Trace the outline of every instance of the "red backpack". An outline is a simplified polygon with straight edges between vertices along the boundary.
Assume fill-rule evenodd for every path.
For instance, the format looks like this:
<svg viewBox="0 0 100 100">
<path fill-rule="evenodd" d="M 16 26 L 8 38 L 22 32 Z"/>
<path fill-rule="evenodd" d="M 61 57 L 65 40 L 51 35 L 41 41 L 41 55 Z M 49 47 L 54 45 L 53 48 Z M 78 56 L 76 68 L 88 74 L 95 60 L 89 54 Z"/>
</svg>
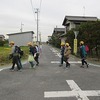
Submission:
<svg viewBox="0 0 100 100">
<path fill-rule="evenodd" d="M 85 49 L 87 53 L 89 50 L 89 48 L 86 44 Z"/>
</svg>

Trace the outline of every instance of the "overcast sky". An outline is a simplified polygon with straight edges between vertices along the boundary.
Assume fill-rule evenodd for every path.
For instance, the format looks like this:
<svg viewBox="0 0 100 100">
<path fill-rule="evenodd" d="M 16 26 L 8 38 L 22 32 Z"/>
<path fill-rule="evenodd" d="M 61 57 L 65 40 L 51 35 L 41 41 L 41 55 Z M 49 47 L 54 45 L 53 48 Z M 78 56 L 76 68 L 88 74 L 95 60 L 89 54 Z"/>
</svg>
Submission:
<svg viewBox="0 0 100 100">
<path fill-rule="evenodd" d="M 65 27 L 61 25 L 66 15 L 79 16 L 83 16 L 83 15 L 87 16 L 91 16 L 100 18 L 100 0 L 0 0 L 0 34 L 4 34 L 5 35 L 9 33 L 13 33 L 20 32 L 21 26 L 21 21 L 23 25 L 22 26 L 23 32 L 26 31 L 34 31 L 35 33 L 35 37 L 37 34 L 37 27 L 36 20 L 37 16 L 36 12 L 35 14 L 36 8 L 39 8 L 40 12 L 39 13 L 39 35 L 41 32 L 42 40 L 43 41 L 47 41 L 48 38 L 47 37 L 53 34 L 53 30 L 56 26 L 59 28 Z"/>
</svg>

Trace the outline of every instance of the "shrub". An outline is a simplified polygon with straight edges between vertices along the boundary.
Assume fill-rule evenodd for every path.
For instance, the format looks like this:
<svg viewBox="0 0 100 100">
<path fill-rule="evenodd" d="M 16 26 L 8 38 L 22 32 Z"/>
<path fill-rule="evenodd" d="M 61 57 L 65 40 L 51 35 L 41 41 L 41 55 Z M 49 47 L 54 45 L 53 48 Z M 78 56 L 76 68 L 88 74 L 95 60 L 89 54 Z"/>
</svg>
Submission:
<svg viewBox="0 0 100 100">
<path fill-rule="evenodd" d="M 1 40 L 0 41 L 0 46 L 4 46 L 4 44 L 5 42 Z"/>
</svg>

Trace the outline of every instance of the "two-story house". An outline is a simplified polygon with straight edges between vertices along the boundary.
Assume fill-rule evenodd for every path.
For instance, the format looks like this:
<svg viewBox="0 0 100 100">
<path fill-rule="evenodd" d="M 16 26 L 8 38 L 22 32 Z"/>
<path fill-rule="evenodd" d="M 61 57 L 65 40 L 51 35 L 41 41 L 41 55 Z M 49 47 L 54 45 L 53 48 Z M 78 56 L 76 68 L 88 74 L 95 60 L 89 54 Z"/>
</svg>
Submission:
<svg viewBox="0 0 100 100">
<path fill-rule="evenodd" d="M 66 33 L 69 29 L 70 30 L 77 27 L 78 26 L 82 23 L 85 22 L 93 21 L 97 21 L 99 19 L 97 17 L 93 17 L 83 16 L 65 16 L 64 20 L 63 21 L 62 25 L 66 27 Z"/>
<path fill-rule="evenodd" d="M 3 41 L 4 41 L 5 37 L 4 35 L 0 35 L 0 40 Z"/>
</svg>

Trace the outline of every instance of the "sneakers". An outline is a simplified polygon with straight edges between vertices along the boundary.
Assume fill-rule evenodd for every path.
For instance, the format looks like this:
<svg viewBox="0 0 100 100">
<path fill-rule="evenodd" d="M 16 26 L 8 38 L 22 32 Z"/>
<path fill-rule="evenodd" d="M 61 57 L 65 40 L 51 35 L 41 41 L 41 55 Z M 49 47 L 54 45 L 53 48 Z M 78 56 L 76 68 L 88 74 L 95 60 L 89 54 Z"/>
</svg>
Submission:
<svg viewBox="0 0 100 100">
<path fill-rule="evenodd" d="M 87 69 L 89 66 L 89 64 L 86 64 Z M 84 65 L 81 65 L 83 66 L 81 66 L 79 67 L 84 68 Z"/>
<path fill-rule="evenodd" d="M 22 72 L 22 70 L 21 69 L 17 69 L 17 71 Z"/>
<path fill-rule="evenodd" d="M 79 66 L 82 68 L 84 68 L 84 65 L 81 65 L 83 66 Z"/>
<path fill-rule="evenodd" d="M 89 64 L 87 64 L 87 69 L 89 66 Z"/>
<path fill-rule="evenodd" d="M 34 69 L 36 68 L 36 67 L 35 63 L 33 67 L 30 68 Z"/>
<path fill-rule="evenodd" d="M 13 72 L 15 70 L 11 68 L 9 70 Z"/>
<path fill-rule="evenodd" d="M 64 64 L 60 64 L 59 67 L 62 67 L 63 65 Z"/>
</svg>

